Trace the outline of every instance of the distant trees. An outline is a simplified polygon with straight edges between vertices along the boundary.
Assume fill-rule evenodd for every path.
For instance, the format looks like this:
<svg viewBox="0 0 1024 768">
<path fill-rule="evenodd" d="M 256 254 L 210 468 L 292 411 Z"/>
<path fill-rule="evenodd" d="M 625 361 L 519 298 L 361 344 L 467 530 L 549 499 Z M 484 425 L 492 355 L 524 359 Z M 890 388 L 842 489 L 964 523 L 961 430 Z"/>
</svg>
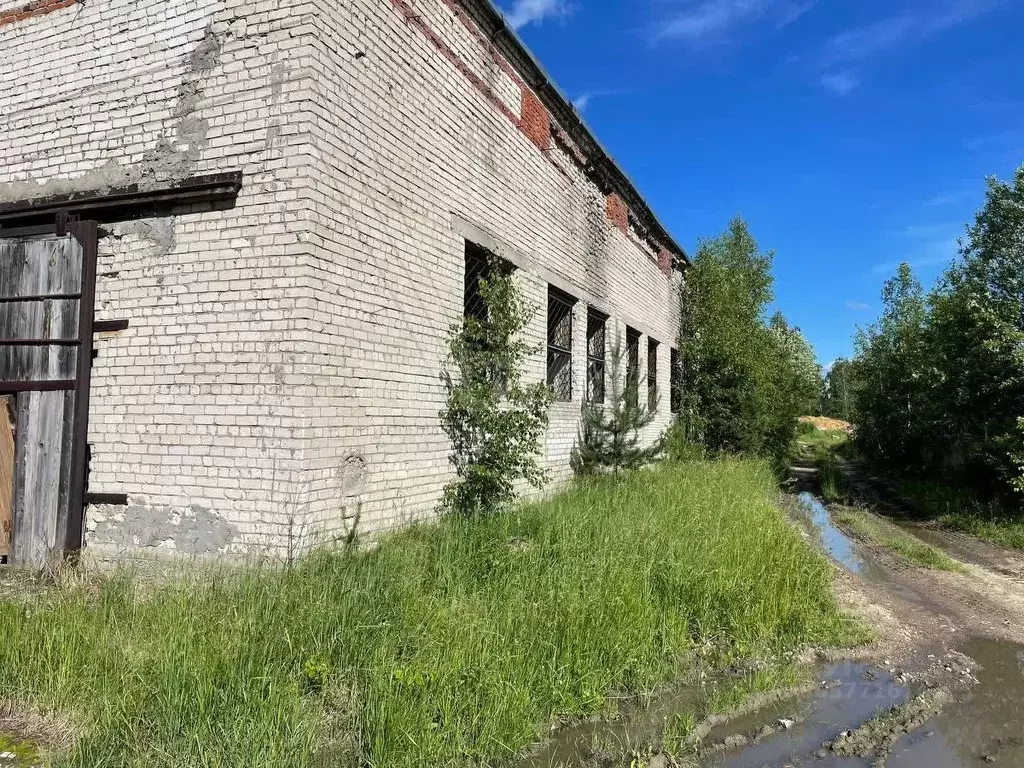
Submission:
<svg viewBox="0 0 1024 768">
<path fill-rule="evenodd" d="M 789 450 L 795 432 L 798 417 L 817 408 L 821 373 L 812 349 L 798 329 L 790 326 L 780 312 L 767 320 L 767 310 L 773 299 L 772 253 L 762 253 L 744 221 L 736 217 L 722 235 L 700 243 L 681 298 L 680 359 L 681 397 L 678 428 L 688 439 L 712 453 L 728 452 L 782 456 Z"/>
<path fill-rule="evenodd" d="M 855 407 L 855 399 L 853 375 L 853 365 L 850 360 L 840 358 L 832 364 L 822 381 L 820 405 L 820 414 L 824 416 L 853 423 L 857 421 Z"/>
<path fill-rule="evenodd" d="M 859 335 L 851 373 L 861 449 L 898 466 L 942 474 L 990 491 L 1024 490 L 1024 229 L 1024 165 L 1009 183 L 988 179 L 986 199 L 960 246 L 960 258 L 949 267 L 932 292 L 926 296 L 906 264 L 887 282 L 883 294 L 884 309 L 880 320 Z"/>
<path fill-rule="evenodd" d="M 858 439 L 869 452 L 879 458 L 902 465 L 912 462 L 921 452 L 925 422 L 929 417 L 926 411 L 927 388 L 925 338 L 926 305 L 922 287 L 907 264 L 901 264 L 896 275 L 885 283 L 882 293 L 883 309 L 881 317 L 875 324 L 859 332 L 855 341 L 858 387 L 857 391 Z"/>
</svg>

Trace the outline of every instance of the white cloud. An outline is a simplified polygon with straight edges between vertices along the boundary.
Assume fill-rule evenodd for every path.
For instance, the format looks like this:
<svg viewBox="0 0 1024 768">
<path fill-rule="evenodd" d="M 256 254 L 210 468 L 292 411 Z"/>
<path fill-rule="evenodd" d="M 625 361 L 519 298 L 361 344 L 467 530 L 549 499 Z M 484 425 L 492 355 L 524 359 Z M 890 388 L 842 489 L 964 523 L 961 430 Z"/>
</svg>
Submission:
<svg viewBox="0 0 1024 768">
<path fill-rule="evenodd" d="M 995 0 L 953 0 L 943 4 L 940 8 L 929 13 L 919 12 L 900 13 L 864 26 L 850 29 L 832 37 L 826 44 L 820 58 L 823 66 L 833 66 L 839 64 L 858 62 L 902 46 L 920 42 L 956 26 L 974 19 L 992 10 L 996 4 Z"/>
<path fill-rule="evenodd" d="M 956 246 L 953 242 L 947 254 L 938 254 L 882 263 L 878 264 L 871 268 L 870 272 L 871 276 L 893 276 L 901 263 L 908 263 L 911 268 L 917 270 L 927 267 L 948 264 L 956 258 Z"/>
<path fill-rule="evenodd" d="M 531 23 L 538 23 L 548 18 L 566 15 L 570 12 L 570 8 L 566 0 L 515 0 L 514 4 L 506 14 L 508 24 L 517 30 Z"/>
<path fill-rule="evenodd" d="M 849 70 L 845 70 L 821 76 L 821 83 L 824 87 L 840 96 L 845 96 L 854 90 L 859 86 L 860 82 L 859 76 L 854 72 Z"/>
<path fill-rule="evenodd" d="M 923 207 L 943 207 L 966 200 L 975 196 L 976 190 L 960 190 L 937 194 L 921 203 Z"/>
<path fill-rule="evenodd" d="M 950 222 L 907 226 L 895 235 L 905 243 L 897 246 L 897 252 L 900 256 L 899 260 L 880 263 L 871 268 L 869 273 L 873 276 L 889 276 L 895 272 L 901 262 L 907 262 L 912 268 L 919 270 L 948 264 L 959 256 L 959 240 L 964 228 L 960 222 Z"/>
<path fill-rule="evenodd" d="M 973 153 L 982 151 L 997 150 L 1004 148 L 1016 148 L 1020 144 L 1024 130 L 1016 129 L 1009 129 L 975 137 L 964 142 L 964 148 Z"/>
<path fill-rule="evenodd" d="M 578 97 L 573 100 L 573 104 L 579 113 L 583 113 L 595 99 L 616 95 L 619 91 L 600 90 L 581 93 Z"/>
<path fill-rule="evenodd" d="M 845 309 L 860 312 L 869 310 L 871 308 L 869 304 L 863 302 L 848 300 L 844 302 Z"/>
<path fill-rule="evenodd" d="M 705 0 L 696 4 L 690 3 L 686 9 L 662 22 L 656 30 L 654 36 L 656 40 L 677 39 L 693 44 L 704 44 L 718 42 L 727 37 L 740 26 L 756 22 L 770 22 L 777 28 L 787 26 L 805 14 L 816 4 L 816 0 L 797 2 L 793 0 Z"/>
<path fill-rule="evenodd" d="M 573 104 L 577 111 L 581 113 L 585 111 L 591 100 L 595 95 L 591 93 L 584 93 L 573 100 Z"/>
<path fill-rule="evenodd" d="M 927 12 L 922 10 L 901 12 L 866 25 L 845 30 L 827 40 L 816 56 L 820 84 L 843 96 L 855 87 L 854 81 L 842 76 L 854 65 L 861 64 L 877 56 L 923 42 L 943 32 L 981 16 L 996 7 L 1001 0 L 946 0 Z"/>
<path fill-rule="evenodd" d="M 876 54 L 899 45 L 906 41 L 910 35 L 919 33 L 919 19 L 911 15 L 900 15 L 879 21 L 866 26 L 847 30 L 833 37 L 826 43 L 821 62 L 827 66 L 864 60 Z"/>
</svg>

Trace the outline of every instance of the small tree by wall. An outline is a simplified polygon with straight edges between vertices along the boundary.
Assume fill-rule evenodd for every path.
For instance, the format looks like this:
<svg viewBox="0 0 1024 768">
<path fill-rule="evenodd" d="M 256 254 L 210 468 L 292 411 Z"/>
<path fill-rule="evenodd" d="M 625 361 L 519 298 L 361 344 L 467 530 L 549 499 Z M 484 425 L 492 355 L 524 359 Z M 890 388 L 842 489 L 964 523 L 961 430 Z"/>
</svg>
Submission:
<svg viewBox="0 0 1024 768">
<path fill-rule="evenodd" d="M 515 485 L 520 479 L 541 488 L 547 476 L 538 463 L 540 441 L 548 425 L 547 411 L 551 401 L 550 389 L 543 383 L 523 385 L 522 379 L 525 362 L 540 349 L 523 341 L 522 336 L 536 311 L 523 300 L 507 264 L 489 255 L 487 275 L 479 281 L 479 292 L 484 310 L 453 329 L 449 342 L 449 362 L 459 371 L 456 379 L 446 371 L 447 403 L 440 415 L 443 429 L 452 442 L 451 460 L 458 478 L 445 487 L 442 508 L 446 513 L 474 517 L 496 513 L 515 498 Z"/>
<path fill-rule="evenodd" d="M 656 460 L 664 450 L 664 438 L 659 438 L 653 446 L 645 447 L 641 446 L 640 432 L 654 421 L 659 399 L 656 395 L 652 402 L 641 404 L 639 394 L 643 382 L 638 378 L 621 376 L 624 352 L 618 339 L 611 349 L 611 404 L 584 404 L 581 431 L 571 455 L 571 467 L 577 475 L 591 475 L 609 472 L 617 475 L 620 471 L 640 468 Z"/>
</svg>

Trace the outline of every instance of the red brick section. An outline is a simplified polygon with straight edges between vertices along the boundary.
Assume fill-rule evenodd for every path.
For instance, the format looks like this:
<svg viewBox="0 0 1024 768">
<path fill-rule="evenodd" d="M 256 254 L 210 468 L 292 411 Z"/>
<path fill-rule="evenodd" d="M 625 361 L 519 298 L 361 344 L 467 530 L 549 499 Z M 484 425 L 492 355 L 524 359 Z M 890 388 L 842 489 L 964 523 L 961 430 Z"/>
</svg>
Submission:
<svg viewBox="0 0 1024 768">
<path fill-rule="evenodd" d="M 518 127 L 540 150 L 550 150 L 554 137 L 569 156 L 582 170 L 588 161 L 560 127 L 553 125 L 547 109 L 533 91 L 529 89 L 517 73 L 480 31 L 459 6 L 457 0 L 442 0 L 445 4 L 486 49 L 500 68 L 506 72 L 521 89 L 521 115 L 516 115 L 480 77 L 476 75 L 455 51 L 443 41 L 440 37 L 411 6 L 409 0 L 390 0 L 392 5 L 403 17 L 406 23 L 418 29 L 449 62 L 501 113 Z M 607 200 L 607 215 L 609 220 L 628 236 L 629 232 L 629 208 L 617 193 L 612 193 Z M 671 272 L 672 256 L 663 252 L 658 259 L 659 268 L 667 275 Z M 569 179 L 569 173 L 546 152 L 545 156 L 555 169 Z M 38 0 L 42 3 L 67 5 L 83 0 Z"/>
<path fill-rule="evenodd" d="M 673 256 L 666 248 L 661 248 L 658 254 L 658 266 L 662 273 L 667 277 L 671 276 L 673 265 Z"/>
<path fill-rule="evenodd" d="M 618 194 L 613 192 L 607 197 L 607 216 L 610 222 L 624 233 L 628 234 L 629 228 L 629 210 L 626 204 Z"/>
<path fill-rule="evenodd" d="M 551 123 L 547 110 L 534 93 L 528 89 L 523 89 L 522 93 L 520 126 L 523 131 L 540 149 L 545 150 L 549 149 L 551 140 Z"/>
<path fill-rule="evenodd" d="M 36 0 L 18 8 L 0 12 L 0 27 L 1 27 L 72 6 L 83 0 Z"/>
</svg>

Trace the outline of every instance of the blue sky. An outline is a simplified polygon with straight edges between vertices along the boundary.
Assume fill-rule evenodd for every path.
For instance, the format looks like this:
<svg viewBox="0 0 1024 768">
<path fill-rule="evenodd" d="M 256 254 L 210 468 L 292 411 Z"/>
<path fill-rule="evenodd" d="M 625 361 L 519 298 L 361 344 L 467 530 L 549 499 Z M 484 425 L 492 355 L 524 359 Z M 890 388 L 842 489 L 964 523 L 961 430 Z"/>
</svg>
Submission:
<svg viewBox="0 0 1024 768">
<path fill-rule="evenodd" d="M 1024 1 L 1015 0 L 499 0 L 506 15 L 567 96 L 574 99 L 598 137 L 631 176 L 670 231 L 692 253 L 700 237 L 719 233 L 733 214 L 743 214 L 763 248 L 776 250 L 777 303 L 791 322 L 804 330 L 824 364 L 850 352 L 852 330 L 876 317 L 881 283 L 903 259 L 913 264 L 927 287 L 956 253 L 956 240 L 983 198 L 983 178 L 989 174 L 1006 178 L 1024 157 Z"/>
</svg>

